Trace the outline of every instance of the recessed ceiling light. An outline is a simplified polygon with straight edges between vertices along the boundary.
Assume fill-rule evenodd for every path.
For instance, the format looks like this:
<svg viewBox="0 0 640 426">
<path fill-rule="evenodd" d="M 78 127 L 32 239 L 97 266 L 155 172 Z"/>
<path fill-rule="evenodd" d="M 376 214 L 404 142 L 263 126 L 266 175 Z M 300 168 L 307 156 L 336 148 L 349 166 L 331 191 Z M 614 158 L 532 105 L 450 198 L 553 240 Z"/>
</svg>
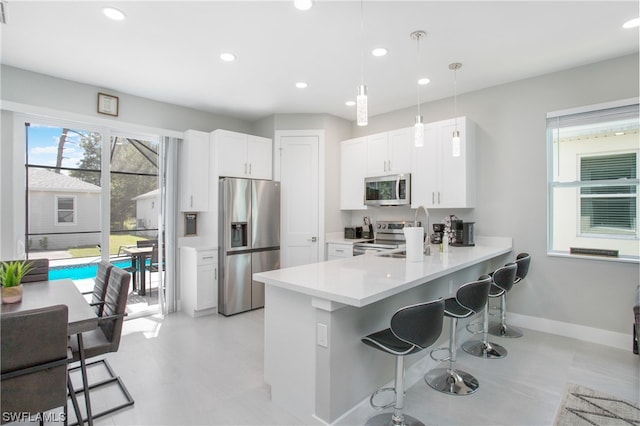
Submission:
<svg viewBox="0 0 640 426">
<path fill-rule="evenodd" d="M 421 78 L 418 80 L 418 84 L 421 85 L 425 85 L 430 83 L 430 79 L 428 78 Z"/>
<path fill-rule="evenodd" d="M 223 53 L 221 54 L 220 55 L 220 59 L 223 61 L 227 62 L 231 62 L 235 60 L 236 59 L 235 55 L 234 55 L 230 53 Z"/>
<path fill-rule="evenodd" d="M 351 107 L 356 105 L 356 102 L 351 100 L 350 101 L 346 101 L 345 104 L 346 106 L 350 106 Z"/>
<path fill-rule="evenodd" d="M 308 87 L 308 84 L 305 82 L 300 81 L 295 84 L 296 87 L 300 89 L 303 89 Z"/>
<path fill-rule="evenodd" d="M 294 5 L 296 9 L 301 10 L 309 10 L 313 5 L 313 0 L 294 0 Z"/>
<path fill-rule="evenodd" d="M 118 9 L 111 7 L 107 7 L 102 9 L 102 11 L 104 15 L 113 20 L 120 21 L 124 20 L 125 18 L 125 14 L 121 11 Z"/>
<path fill-rule="evenodd" d="M 628 21 L 623 24 L 623 28 L 627 29 L 639 27 L 640 25 L 640 18 L 636 18 Z"/>
<path fill-rule="evenodd" d="M 383 47 L 379 48 L 376 48 L 372 50 L 372 55 L 377 57 L 381 57 L 386 55 L 388 52 L 389 51 L 385 48 L 381 48 Z"/>
</svg>

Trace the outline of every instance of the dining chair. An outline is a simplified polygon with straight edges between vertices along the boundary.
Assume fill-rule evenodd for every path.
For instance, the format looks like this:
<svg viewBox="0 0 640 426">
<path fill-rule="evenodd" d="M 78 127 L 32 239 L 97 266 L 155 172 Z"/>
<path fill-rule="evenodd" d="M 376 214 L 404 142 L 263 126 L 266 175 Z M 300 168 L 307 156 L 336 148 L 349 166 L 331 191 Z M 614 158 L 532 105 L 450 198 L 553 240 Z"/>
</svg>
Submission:
<svg viewBox="0 0 640 426">
<path fill-rule="evenodd" d="M 23 261 L 27 263 L 31 264 L 31 268 L 27 274 L 22 278 L 21 282 L 22 284 L 41 281 L 47 281 L 49 278 L 49 259 L 45 259 L 11 260 L 1 262 L 8 262 Z"/>
<path fill-rule="evenodd" d="M 91 303 L 98 316 L 102 316 L 104 305 L 104 301 L 107 288 L 107 285 L 113 264 L 107 261 L 102 260 L 99 263 L 92 293 Z"/>
<path fill-rule="evenodd" d="M 39 419 L 42 426 L 45 419 L 44 412 L 63 406 L 65 425 L 67 417 L 67 391 L 69 389 L 76 415 L 79 411 L 75 396 L 71 391 L 71 385 L 67 369 L 68 359 L 68 309 L 66 305 L 57 305 L 48 307 L 16 312 L 4 313 L 0 316 L 1 330 L 1 375 L 0 388 L 2 417 L 2 424 L 9 422 L 30 420 L 24 417 L 27 412 L 31 418 Z M 61 415 L 58 420 L 63 419 Z"/>
<path fill-rule="evenodd" d="M 83 381 L 83 387 L 73 391 L 77 394 L 84 393 L 85 398 L 90 398 L 91 390 L 112 384 L 117 384 L 125 398 L 125 402 L 97 413 L 88 413 L 87 419 L 94 419 L 111 413 L 125 407 L 133 405 L 134 401 L 120 377 L 116 375 L 114 371 L 105 358 L 88 363 L 85 360 L 118 351 L 124 319 L 128 292 L 131 276 L 128 272 L 114 265 L 109 275 L 102 312 L 99 317 L 97 329 L 78 335 L 78 339 L 71 339 L 72 362 L 80 362 L 80 365 L 73 367 L 70 371 L 81 370 Z M 106 379 L 89 384 L 88 380 L 87 368 L 95 367 L 100 365 L 104 367 L 110 376 Z M 81 340 L 83 351 L 79 350 Z"/>
<path fill-rule="evenodd" d="M 150 296 L 152 291 L 151 280 L 151 273 L 165 271 L 165 260 L 164 251 L 162 258 L 162 263 L 160 263 L 158 246 L 154 244 L 152 251 L 149 264 L 145 266 L 145 270 L 149 272 L 149 290 Z"/>
</svg>

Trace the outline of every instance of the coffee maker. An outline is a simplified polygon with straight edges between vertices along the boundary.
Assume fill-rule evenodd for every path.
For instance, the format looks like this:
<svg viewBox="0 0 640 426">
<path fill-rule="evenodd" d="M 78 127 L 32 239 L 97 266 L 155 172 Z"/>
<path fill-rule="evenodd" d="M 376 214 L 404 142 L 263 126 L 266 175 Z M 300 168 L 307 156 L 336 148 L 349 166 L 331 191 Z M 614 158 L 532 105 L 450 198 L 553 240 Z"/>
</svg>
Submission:
<svg viewBox="0 0 640 426">
<path fill-rule="evenodd" d="M 453 220 L 451 225 L 454 236 L 454 241 L 450 244 L 453 246 L 475 246 L 474 237 L 474 222 L 464 222 L 461 220 Z"/>
</svg>

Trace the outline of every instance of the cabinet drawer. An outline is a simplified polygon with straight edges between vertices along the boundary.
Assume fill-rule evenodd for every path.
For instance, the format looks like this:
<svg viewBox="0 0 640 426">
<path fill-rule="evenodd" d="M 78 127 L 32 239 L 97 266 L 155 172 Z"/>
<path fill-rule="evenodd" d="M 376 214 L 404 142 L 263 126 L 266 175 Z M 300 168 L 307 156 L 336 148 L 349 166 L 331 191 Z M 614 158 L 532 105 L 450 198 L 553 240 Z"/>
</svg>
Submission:
<svg viewBox="0 0 640 426">
<path fill-rule="evenodd" d="M 200 265 L 208 265 L 216 263 L 217 259 L 217 251 L 211 250 L 209 251 L 198 251 L 197 260 L 197 264 Z"/>
<path fill-rule="evenodd" d="M 353 256 L 353 245 L 349 244 L 350 245 L 344 244 L 328 244 L 327 253 L 328 257 L 349 257 Z"/>
</svg>

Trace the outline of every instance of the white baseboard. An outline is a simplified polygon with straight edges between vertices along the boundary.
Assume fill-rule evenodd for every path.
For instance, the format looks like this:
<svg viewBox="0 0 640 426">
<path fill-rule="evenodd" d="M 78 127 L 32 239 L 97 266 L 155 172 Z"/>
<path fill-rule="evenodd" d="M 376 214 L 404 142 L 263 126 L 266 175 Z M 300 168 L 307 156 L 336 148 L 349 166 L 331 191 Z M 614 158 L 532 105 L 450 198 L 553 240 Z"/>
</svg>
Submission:
<svg viewBox="0 0 640 426">
<path fill-rule="evenodd" d="M 626 334 L 569 323 L 559 321 L 507 312 L 507 323 L 514 326 L 572 338 L 589 342 L 613 347 L 625 350 L 631 350 L 632 344 L 632 333 Z M 632 323 L 630 318 L 629 326 L 631 331 Z"/>
</svg>

